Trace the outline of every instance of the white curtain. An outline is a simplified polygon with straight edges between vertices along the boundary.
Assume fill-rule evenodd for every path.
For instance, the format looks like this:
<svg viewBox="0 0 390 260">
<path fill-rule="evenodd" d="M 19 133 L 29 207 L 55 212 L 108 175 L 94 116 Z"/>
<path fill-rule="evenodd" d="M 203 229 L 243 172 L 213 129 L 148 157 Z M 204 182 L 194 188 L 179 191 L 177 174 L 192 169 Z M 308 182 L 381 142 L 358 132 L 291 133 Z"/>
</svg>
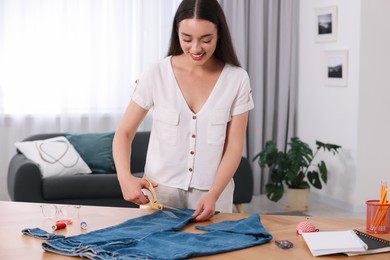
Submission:
<svg viewBox="0 0 390 260">
<path fill-rule="evenodd" d="M 8 199 L 6 184 L 6 178 L 9 160 L 15 152 L 14 143 L 23 139 L 32 134 L 50 132 L 93 132 L 114 131 L 130 98 L 133 83 L 144 69 L 151 63 L 165 56 L 168 48 L 172 19 L 180 0 L 0 0 L 0 200 Z M 149 124 L 147 119 L 141 130 L 149 129 Z"/>
<path fill-rule="evenodd" d="M 248 72 L 251 82 L 252 91 L 255 107 L 249 114 L 247 142 L 248 146 L 247 153 L 249 161 L 263 148 L 266 141 L 273 140 L 280 149 L 284 149 L 288 141 L 295 133 L 296 107 L 297 101 L 296 97 L 297 89 L 298 62 L 297 57 L 298 47 L 298 26 L 299 18 L 298 13 L 299 1 L 295 0 L 220 0 L 228 21 L 232 36 L 241 64 Z M 264 185 L 269 181 L 267 172 L 262 173 L 256 161 L 252 163 L 254 178 L 254 194 L 263 193 Z"/>
</svg>

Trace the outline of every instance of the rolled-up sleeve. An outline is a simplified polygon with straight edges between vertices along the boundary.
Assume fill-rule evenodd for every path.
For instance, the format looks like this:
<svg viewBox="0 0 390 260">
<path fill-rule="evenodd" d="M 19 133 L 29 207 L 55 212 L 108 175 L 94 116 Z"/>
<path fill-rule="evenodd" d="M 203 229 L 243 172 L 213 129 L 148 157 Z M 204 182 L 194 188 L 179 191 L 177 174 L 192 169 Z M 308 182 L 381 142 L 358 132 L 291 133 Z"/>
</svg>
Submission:
<svg viewBox="0 0 390 260">
<path fill-rule="evenodd" d="M 231 109 L 231 114 L 232 116 L 240 114 L 248 111 L 254 108 L 254 104 L 252 96 L 252 93 L 250 85 L 250 81 L 249 77 L 246 73 L 242 80 L 240 86 L 239 91 L 235 99 Z"/>
<path fill-rule="evenodd" d="M 147 110 L 149 110 L 152 106 L 153 108 L 153 88 L 156 84 L 154 78 L 155 78 L 155 74 L 153 71 L 153 66 L 152 68 L 148 70 L 140 76 L 140 78 L 135 82 L 134 87 L 132 98 L 133 101 L 143 108 Z"/>
</svg>

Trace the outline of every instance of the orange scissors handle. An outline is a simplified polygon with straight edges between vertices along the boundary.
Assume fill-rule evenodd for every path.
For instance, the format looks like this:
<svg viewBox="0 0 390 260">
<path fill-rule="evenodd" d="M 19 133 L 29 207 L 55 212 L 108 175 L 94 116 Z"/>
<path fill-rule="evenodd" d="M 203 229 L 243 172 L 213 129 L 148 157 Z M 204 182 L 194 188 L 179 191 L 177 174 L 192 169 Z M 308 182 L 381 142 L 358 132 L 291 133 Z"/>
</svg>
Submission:
<svg viewBox="0 0 390 260">
<path fill-rule="evenodd" d="M 144 179 L 148 181 L 149 185 L 150 186 L 146 189 L 149 190 L 152 195 L 152 198 L 149 198 L 149 200 L 148 204 L 152 209 L 163 210 L 163 208 L 164 208 L 162 204 L 158 202 L 156 193 L 155 192 L 153 185 L 148 178 L 144 177 Z"/>
</svg>

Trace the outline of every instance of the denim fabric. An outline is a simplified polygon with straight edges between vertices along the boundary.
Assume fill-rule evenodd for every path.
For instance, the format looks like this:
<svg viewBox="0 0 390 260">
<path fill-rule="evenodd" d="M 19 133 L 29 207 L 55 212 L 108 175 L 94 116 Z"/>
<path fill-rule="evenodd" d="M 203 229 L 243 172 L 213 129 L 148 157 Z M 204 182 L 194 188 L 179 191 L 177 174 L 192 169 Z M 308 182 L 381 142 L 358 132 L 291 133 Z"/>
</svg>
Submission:
<svg viewBox="0 0 390 260">
<path fill-rule="evenodd" d="M 262 244 L 272 240 L 272 236 L 265 230 L 260 221 L 259 215 L 255 214 L 245 219 L 234 221 L 226 221 L 201 227 L 196 225 L 196 229 L 208 231 L 200 234 L 187 233 L 178 231 L 194 218 L 192 216 L 193 210 L 183 209 L 184 210 L 157 211 L 152 214 L 129 220 L 118 225 L 68 238 L 61 238 L 47 241 L 42 244 L 44 250 L 60 254 L 71 256 L 78 256 L 93 259 L 181 259 L 198 256 L 202 256 L 220 253 Z"/>
<path fill-rule="evenodd" d="M 66 237 L 62 235 L 58 235 L 53 233 L 49 233 L 43 230 L 38 228 L 34 228 L 30 229 L 31 228 L 27 228 L 22 230 L 22 233 L 30 236 L 38 238 L 47 240 L 60 238 L 64 238 Z"/>
</svg>

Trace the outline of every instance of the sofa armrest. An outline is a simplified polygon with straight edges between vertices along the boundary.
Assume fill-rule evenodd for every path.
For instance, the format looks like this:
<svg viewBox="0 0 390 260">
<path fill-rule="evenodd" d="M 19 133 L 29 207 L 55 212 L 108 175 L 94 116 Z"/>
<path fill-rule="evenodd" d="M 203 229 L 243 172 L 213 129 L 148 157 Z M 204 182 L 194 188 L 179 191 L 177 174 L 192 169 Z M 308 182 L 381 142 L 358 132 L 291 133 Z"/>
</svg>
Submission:
<svg viewBox="0 0 390 260">
<path fill-rule="evenodd" d="M 233 198 L 233 203 L 236 204 L 247 203 L 251 202 L 253 194 L 253 175 L 252 171 L 251 166 L 248 159 L 246 157 L 242 157 L 239 165 L 234 176 L 235 188 Z"/>
<path fill-rule="evenodd" d="M 43 202 L 42 192 L 41 187 L 42 179 L 42 175 L 40 170 L 37 164 L 32 161 L 28 159 L 22 154 L 18 153 L 12 157 L 9 165 L 8 172 L 7 182 L 8 186 L 8 191 L 9 195 L 13 201 L 38 202 Z"/>
</svg>

